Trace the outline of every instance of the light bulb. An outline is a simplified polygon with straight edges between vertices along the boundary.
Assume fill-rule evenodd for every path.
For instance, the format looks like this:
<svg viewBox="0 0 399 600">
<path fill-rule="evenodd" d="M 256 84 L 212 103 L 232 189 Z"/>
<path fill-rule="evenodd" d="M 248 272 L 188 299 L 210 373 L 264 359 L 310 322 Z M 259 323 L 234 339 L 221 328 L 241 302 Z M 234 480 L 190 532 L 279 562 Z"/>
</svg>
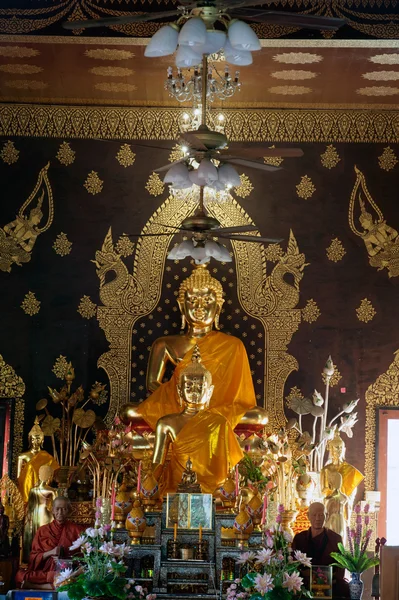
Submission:
<svg viewBox="0 0 399 600">
<path fill-rule="evenodd" d="M 202 46 L 206 43 L 207 36 L 207 32 L 206 27 L 204 22 L 201 18 L 197 17 L 192 18 L 188 19 L 181 29 L 178 37 L 178 41 L 179 45 L 184 46 L 188 46 L 194 48 L 198 48 Z"/>
<path fill-rule="evenodd" d="M 146 46 L 144 54 L 147 57 L 159 57 L 171 55 L 176 51 L 178 39 L 179 31 L 177 27 L 173 25 L 167 25 L 160 28 L 152 37 L 148 45 Z"/>
<path fill-rule="evenodd" d="M 233 48 L 238 50 L 251 51 L 256 51 L 261 49 L 261 44 L 256 34 L 248 24 L 242 21 L 233 19 L 230 24 L 228 30 L 228 38 Z"/>
</svg>

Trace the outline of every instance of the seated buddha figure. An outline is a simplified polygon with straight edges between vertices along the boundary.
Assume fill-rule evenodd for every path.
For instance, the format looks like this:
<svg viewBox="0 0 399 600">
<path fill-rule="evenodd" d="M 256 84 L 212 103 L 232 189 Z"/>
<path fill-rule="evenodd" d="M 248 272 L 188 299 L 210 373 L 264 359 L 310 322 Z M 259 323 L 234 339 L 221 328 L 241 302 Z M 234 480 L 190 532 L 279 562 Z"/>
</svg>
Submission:
<svg viewBox="0 0 399 600">
<path fill-rule="evenodd" d="M 179 411 L 168 414 L 159 419 L 156 426 L 153 459 L 154 475 L 159 480 L 162 493 L 176 492 L 189 460 L 191 470 L 196 473 L 198 483 L 204 493 L 213 493 L 225 480 L 230 466 L 237 464 L 243 456 L 236 436 L 228 419 L 216 408 L 211 407 L 211 400 L 213 389 L 211 373 L 203 366 L 199 347 L 195 346 L 190 363 L 180 372 L 177 387 L 179 402 Z"/>
<path fill-rule="evenodd" d="M 17 466 L 18 487 L 24 501 L 26 503 L 28 502 L 30 490 L 39 482 L 39 470 L 41 466 L 46 465 L 50 466 L 54 471 L 59 468 L 58 461 L 46 451 L 42 450 L 44 435 L 39 423 L 37 416 L 33 426 L 28 434 L 29 446 L 29 450 L 19 455 Z"/>
<path fill-rule="evenodd" d="M 182 335 L 171 335 L 159 338 L 154 342 L 150 354 L 147 372 L 147 387 L 153 394 L 138 406 L 131 405 L 131 414 L 138 413 L 154 430 L 159 418 L 172 413 L 177 413 L 180 408 L 178 389 L 181 373 L 191 361 L 191 354 L 195 345 L 199 346 L 202 358 L 207 367 L 211 371 L 214 389 L 209 401 L 209 408 L 218 410 L 230 423 L 233 428 L 241 421 L 249 423 L 264 423 L 267 419 L 265 411 L 257 407 L 248 358 L 244 345 L 238 338 L 219 332 L 219 319 L 224 300 L 222 284 L 211 276 L 205 265 L 197 265 L 187 279 L 181 283 L 178 295 L 178 303 L 182 317 L 182 329 L 188 328 Z M 169 381 L 163 383 L 166 367 L 170 361 L 175 367 L 173 375 Z"/>
</svg>

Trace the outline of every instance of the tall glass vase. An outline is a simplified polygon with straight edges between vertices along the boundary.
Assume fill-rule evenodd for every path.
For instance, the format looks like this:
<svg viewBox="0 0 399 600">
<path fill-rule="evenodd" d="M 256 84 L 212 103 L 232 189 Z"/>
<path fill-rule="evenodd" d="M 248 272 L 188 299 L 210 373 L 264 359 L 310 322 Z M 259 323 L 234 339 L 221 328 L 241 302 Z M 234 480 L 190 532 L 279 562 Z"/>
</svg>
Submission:
<svg viewBox="0 0 399 600">
<path fill-rule="evenodd" d="M 363 592 L 363 583 L 360 577 L 361 573 L 351 573 L 351 580 L 349 581 L 349 585 L 350 599 L 353 600 L 361 600 Z"/>
</svg>

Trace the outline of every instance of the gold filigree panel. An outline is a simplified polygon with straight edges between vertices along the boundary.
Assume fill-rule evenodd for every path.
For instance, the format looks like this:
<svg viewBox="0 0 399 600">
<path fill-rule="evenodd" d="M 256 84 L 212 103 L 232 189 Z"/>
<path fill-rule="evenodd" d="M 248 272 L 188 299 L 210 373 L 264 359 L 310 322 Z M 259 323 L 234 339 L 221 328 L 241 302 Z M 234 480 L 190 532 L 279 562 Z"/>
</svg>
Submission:
<svg viewBox="0 0 399 600">
<path fill-rule="evenodd" d="M 25 392 L 25 385 L 21 377 L 18 376 L 13 368 L 5 362 L 0 354 L 0 398 L 7 398 L 15 400 L 14 409 L 13 437 L 12 438 L 12 468 L 11 477 L 16 479 L 17 459 L 18 455 L 22 452 L 23 446 L 24 407 L 24 401 L 23 396 Z"/>
<path fill-rule="evenodd" d="M 17 136 L 34 137 L 38 136 L 67 138 L 144 139 L 176 139 L 180 130 L 180 122 L 185 109 L 144 108 L 120 108 L 77 106 L 49 106 L 29 104 L 0 104 L 0 135 L 4 137 Z M 234 110 L 223 110 L 225 118 L 225 133 L 231 141 L 311 142 L 370 142 L 395 143 L 399 141 L 399 111 L 335 110 L 268 110 L 260 109 Z"/>
<path fill-rule="evenodd" d="M 394 360 L 391 364 L 386 372 L 381 374 L 377 379 L 367 390 L 365 395 L 366 403 L 365 448 L 365 484 L 366 490 L 374 490 L 376 485 L 376 414 L 378 409 L 388 407 L 399 406 L 399 349 L 394 354 Z"/>
</svg>

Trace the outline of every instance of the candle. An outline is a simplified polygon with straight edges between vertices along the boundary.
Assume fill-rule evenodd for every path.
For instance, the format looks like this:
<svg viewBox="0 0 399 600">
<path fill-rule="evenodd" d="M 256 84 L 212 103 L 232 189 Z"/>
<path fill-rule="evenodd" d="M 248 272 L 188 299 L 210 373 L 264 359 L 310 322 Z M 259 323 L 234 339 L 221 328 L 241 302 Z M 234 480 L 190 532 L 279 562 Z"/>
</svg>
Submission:
<svg viewBox="0 0 399 600">
<path fill-rule="evenodd" d="M 267 495 L 265 492 L 263 502 L 263 508 L 262 515 L 261 524 L 264 525 L 266 521 L 267 501 Z"/>
<path fill-rule="evenodd" d="M 111 521 L 114 521 L 115 511 L 115 503 L 116 495 L 115 482 L 112 483 L 111 498 Z"/>
<path fill-rule="evenodd" d="M 174 541 L 176 541 L 177 537 L 177 522 L 175 522 L 174 525 Z"/>
<path fill-rule="evenodd" d="M 140 460 L 138 468 L 137 483 L 137 493 L 140 493 L 141 485 L 141 462 Z"/>
<path fill-rule="evenodd" d="M 202 540 L 202 525 L 200 525 L 199 528 L 199 542 L 203 541 Z"/>
<path fill-rule="evenodd" d="M 235 490 L 236 496 L 238 499 L 239 493 L 239 476 L 238 465 L 236 465 L 235 470 L 235 483 L 236 488 Z"/>
</svg>

